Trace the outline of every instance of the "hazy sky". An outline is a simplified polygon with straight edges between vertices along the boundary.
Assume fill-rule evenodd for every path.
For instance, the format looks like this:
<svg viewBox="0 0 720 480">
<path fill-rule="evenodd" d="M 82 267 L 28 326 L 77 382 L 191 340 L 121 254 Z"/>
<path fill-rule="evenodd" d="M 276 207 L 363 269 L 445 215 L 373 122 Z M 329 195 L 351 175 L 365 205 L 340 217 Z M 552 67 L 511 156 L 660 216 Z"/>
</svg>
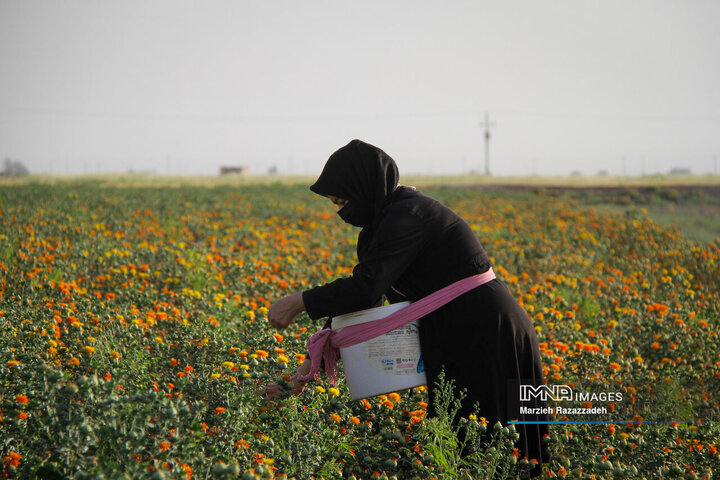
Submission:
<svg viewBox="0 0 720 480">
<path fill-rule="evenodd" d="M 594 173 L 604 169 L 613 174 L 637 175 L 684 167 L 695 173 L 714 172 L 720 149 L 720 2 L 715 0 L 378 1 L 168 0 L 0 0 L 0 156 L 22 161 L 32 172 L 81 173 L 136 170 L 178 174 L 216 174 L 220 165 L 246 165 L 259 174 L 275 164 L 281 173 L 318 174 L 329 154 L 355 137 L 384 148 L 404 172 L 449 173 L 484 169 L 484 111 L 492 120 L 491 171 L 498 175 Z"/>
</svg>

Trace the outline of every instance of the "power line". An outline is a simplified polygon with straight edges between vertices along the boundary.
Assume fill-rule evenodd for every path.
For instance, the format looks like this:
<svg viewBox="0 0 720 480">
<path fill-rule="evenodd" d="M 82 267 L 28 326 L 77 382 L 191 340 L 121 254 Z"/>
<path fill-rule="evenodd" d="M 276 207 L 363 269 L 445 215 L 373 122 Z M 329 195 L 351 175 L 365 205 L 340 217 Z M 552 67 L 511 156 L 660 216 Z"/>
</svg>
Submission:
<svg viewBox="0 0 720 480">
<path fill-rule="evenodd" d="M 333 121 L 345 119 L 409 118 L 460 116 L 476 115 L 481 112 L 475 110 L 463 111 L 394 112 L 376 113 L 313 114 L 283 115 L 219 115 L 185 114 L 141 113 L 119 112 L 107 112 L 55 109 L 45 109 L 22 107 L 0 106 L 0 111 L 5 111 L 33 115 L 48 115 L 99 118 L 172 120 L 207 121 L 314 121 Z"/>
<path fill-rule="evenodd" d="M 164 113 L 120 112 L 109 112 L 63 109 L 51 109 L 0 105 L 0 111 L 30 115 L 46 115 L 100 118 L 206 121 L 233 122 L 268 121 L 333 121 L 347 119 L 371 119 L 453 117 L 483 115 L 485 111 L 477 109 L 469 109 L 410 112 L 345 113 L 331 114 L 260 115 L 256 114 L 248 115 L 227 115 Z M 577 119 L 579 118 L 605 120 L 619 120 L 685 122 L 689 121 L 704 122 L 720 122 L 720 116 L 688 116 L 647 114 L 641 113 L 626 114 L 587 112 L 543 112 L 523 110 L 506 110 L 498 109 L 494 111 L 495 115 Z"/>
</svg>

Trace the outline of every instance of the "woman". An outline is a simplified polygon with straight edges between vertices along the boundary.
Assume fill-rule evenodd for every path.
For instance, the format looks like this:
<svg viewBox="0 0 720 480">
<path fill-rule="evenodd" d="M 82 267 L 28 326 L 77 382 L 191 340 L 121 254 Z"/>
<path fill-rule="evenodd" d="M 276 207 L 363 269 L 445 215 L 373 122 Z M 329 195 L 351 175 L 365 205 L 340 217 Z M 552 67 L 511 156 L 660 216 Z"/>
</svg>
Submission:
<svg viewBox="0 0 720 480">
<path fill-rule="evenodd" d="M 353 140 L 330 157 L 316 183 L 310 187 L 313 192 L 327 197 L 339 207 L 338 214 L 345 222 L 361 228 L 357 244 L 358 261 L 351 276 L 280 299 L 269 307 L 268 319 L 275 328 L 286 328 L 299 312 L 306 311 L 311 319 L 335 316 L 376 306 L 386 297 L 391 303 L 408 300 L 414 302 L 458 280 L 487 271 L 491 266 L 491 261 L 468 224 L 445 206 L 409 187 L 398 187 L 398 169 L 393 159 L 380 149 L 358 140 Z M 454 382 L 457 390 L 467 390 L 460 415 L 469 416 L 479 404 L 479 414 L 491 422 L 527 418 L 519 414 L 519 383 L 530 383 L 534 386 L 544 384 L 537 337 L 529 318 L 501 281 L 496 279 L 467 292 L 419 320 L 420 343 L 432 407 L 435 382 L 441 371 Z M 518 447 L 523 455 L 543 463 L 542 438 L 547 431 L 547 425 L 517 425 L 520 436 Z M 309 362 L 305 362 L 298 371 L 302 376 L 308 372 Z M 301 382 L 295 380 L 296 391 L 302 388 Z M 277 385 L 268 387 L 272 394 Z"/>
</svg>

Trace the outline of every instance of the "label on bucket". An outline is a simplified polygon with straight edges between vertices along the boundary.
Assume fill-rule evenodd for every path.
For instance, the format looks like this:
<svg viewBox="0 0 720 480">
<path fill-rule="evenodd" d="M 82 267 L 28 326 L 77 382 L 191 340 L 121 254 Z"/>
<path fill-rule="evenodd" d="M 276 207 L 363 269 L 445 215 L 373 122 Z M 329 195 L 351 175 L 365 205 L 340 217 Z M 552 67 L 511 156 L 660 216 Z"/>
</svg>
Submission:
<svg viewBox="0 0 720 480">
<path fill-rule="evenodd" d="M 401 375 L 415 375 L 422 372 L 421 357 L 417 325 L 413 322 L 404 326 L 368 341 L 364 344 L 364 354 L 369 364 L 386 374 Z"/>
</svg>

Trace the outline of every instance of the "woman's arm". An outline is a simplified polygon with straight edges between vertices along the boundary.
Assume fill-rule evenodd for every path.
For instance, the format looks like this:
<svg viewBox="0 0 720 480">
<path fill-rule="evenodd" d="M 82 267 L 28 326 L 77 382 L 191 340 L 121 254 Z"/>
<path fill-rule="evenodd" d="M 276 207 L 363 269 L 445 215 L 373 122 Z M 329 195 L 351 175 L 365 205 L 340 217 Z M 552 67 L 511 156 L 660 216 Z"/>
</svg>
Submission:
<svg viewBox="0 0 720 480">
<path fill-rule="evenodd" d="M 268 320 L 272 326 L 278 329 L 282 329 L 287 328 L 297 315 L 306 310 L 303 298 L 303 292 L 298 292 L 282 298 L 271 305 L 268 310 Z"/>
<path fill-rule="evenodd" d="M 303 301 L 309 316 L 313 319 L 341 314 L 370 308 L 378 303 L 396 281 L 417 258 L 425 244 L 426 236 L 423 223 L 420 218 L 405 212 L 396 212 L 386 217 L 378 228 L 355 268 L 351 276 L 338 279 L 330 283 L 303 291 Z"/>
</svg>

